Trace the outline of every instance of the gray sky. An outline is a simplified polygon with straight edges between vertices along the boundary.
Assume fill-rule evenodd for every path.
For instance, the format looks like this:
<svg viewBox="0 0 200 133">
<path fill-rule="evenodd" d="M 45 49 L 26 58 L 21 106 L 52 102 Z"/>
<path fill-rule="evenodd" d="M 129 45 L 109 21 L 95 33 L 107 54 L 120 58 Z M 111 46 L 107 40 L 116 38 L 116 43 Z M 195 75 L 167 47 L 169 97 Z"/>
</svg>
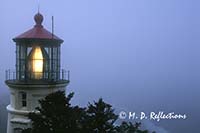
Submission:
<svg viewBox="0 0 200 133">
<path fill-rule="evenodd" d="M 54 1 L 44 0 L 39 2 L 35 0 L 22 0 L 18 1 L 8 0 L 1 0 L 0 11 L 1 20 L 0 25 L 0 42 L 1 46 L 0 59 L 1 63 L 0 70 L 2 88 L 0 93 L 6 93 L 7 88 L 4 84 L 4 71 L 9 68 L 14 69 L 15 61 L 15 46 L 12 38 L 33 27 L 34 23 L 33 18 L 37 11 L 38 3 L 40 3 L 40 11 L 45 18 L 43 25 L 51 31 L 51 16 L 54 15 L 55 19 L 55 34 L 65 41 L 62 47 L 62 67 L 71 71 L 71 82 L 66 92 L 75 92 L 73 103 L 83 106 L 87 105 L 88 101 L 92 102 L 102 96 L 107 102 L 112 104 L 116 110 L 139 111 L 143 111 L 147 112 L 154 111 L 160 111 L 181 113 L 185 113 L 189 116 L 187 120 L 166 120 L 159 122 L 148 122 L 147 127 L 160 130 L 165 130 L 171 133 L 177 133 L 200 132 L 198 125 L 197 126 L 200 107 L 199 103 L 200 99 L 200 51 L 200 1 L 196 0 L 96 0 L 66 0 Z"/>
</svg>

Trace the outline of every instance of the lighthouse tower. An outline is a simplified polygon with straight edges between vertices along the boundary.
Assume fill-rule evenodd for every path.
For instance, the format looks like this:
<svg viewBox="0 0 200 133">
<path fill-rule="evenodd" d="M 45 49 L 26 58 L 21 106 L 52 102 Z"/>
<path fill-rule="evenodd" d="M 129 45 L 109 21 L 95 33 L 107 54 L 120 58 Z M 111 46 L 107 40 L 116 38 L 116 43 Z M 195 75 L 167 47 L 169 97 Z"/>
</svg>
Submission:
<svg viewBox="0 0 200 133">
<path fill-rule="evenodd" d="M 8 116 L 7 133 L 21 133 L 22 130 L 31 126 L 30 121 L 27 116 L 29 112 L 34 111 L 35 107 L 39 106 L 38 101 L 39 99 L 43 98 L 50 93 L 60 90 L 65 91 L 66 87 L 69 82 L 69 71 L 65 71 L 64 69 L 61 69 L 60 62 L 60 47 L 63 40 L 59 38 L 55 35 L 44 28 L 42 24 L 43 20 L 43 17 L 39 12 L 34 16 L 35 24 L 33 28 L 14 38 L 13 40 L 16 44 L 16 61 L 15 70 L 6 70 L 6 80 L 5 82 L 9 88 L 10 92 L 10 104 L 7 106 Z"/>
</svg>

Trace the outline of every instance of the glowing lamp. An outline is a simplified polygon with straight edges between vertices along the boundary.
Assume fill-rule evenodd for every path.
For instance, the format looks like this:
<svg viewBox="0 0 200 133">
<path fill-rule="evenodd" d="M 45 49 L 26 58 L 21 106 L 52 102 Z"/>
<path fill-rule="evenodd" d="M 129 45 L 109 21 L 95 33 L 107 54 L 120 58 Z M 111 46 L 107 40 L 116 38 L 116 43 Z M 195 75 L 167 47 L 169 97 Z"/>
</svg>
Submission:
<svg viewBox="0 0 200 133">
<path fill-rule="evenodd" d="M 41 49 L 38 45 L 37 47 L 33 48 L 31 60 L 31 65 L 32 69 L 33 77 L 35 77 L 35 79 L 39 79 L 42 78 L 43 72 L 43 63 L 44 65 L 43 60 L 44 59 L 43 56 Z"/>
</svg>

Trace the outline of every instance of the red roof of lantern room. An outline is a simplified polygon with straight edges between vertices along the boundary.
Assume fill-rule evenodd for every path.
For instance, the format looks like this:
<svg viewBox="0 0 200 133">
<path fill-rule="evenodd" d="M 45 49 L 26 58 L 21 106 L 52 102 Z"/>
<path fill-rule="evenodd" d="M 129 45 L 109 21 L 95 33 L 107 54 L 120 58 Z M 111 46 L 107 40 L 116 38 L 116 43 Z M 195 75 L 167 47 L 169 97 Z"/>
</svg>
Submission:
<svg viewBox="0 0 200 133">
<path fill-rule="evenodd" d="M 43 16 L 39 13 L 37 13 L 34 17 L 34 19 L 36 23 L 36 25 L 31 29 L 25 32 L 18 36 L 13 39 L 15 41 L 21 39 L 51 39 L 63 42 L 63 40 L 53 34 L 47 30 L 42 26 L 43 18 Z"/>
</svg>

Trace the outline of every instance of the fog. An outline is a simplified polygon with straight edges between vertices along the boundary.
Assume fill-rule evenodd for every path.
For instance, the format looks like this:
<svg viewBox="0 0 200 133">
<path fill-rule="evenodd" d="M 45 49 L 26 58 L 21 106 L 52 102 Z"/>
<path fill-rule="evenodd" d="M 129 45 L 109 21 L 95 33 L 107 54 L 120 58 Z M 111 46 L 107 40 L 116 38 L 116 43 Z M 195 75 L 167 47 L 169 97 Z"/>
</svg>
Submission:
<svg viewBox="0 0 200 133">
<path fill-rule="evenodd" d="M 15 45 L 11 39 L 34 26 L 33 16 L 37 13 L 39 3 L 40 11 L 44 17 L 43 25 L 51 32 L 51 16 L 53 15 L 55 19 L 55 34 L 64 40 L 61 53 L 62 68 L 70 70 L 71 74 L 70 80 L 70 84 L 67 88 L 67 93 L 72 92 L 76 92 L 72 102 L 81 106 L 86 106 L 88 103 L 101 97 L 107 102 L 113 105 L 117 113 L 121 110 L 143 112 L 159 111 L 180 113 L 188 115 L 187 120 L 163 120 L 159 122 L 151 121 L 142 121 L 145 127 L 161 133 L 179 133 L 200 132 L 200 130 L 197 124 L 200 110 L 199 98 L 200 90 L 200 15 L 199 0 L 190 1 L 186 0 L 165 0 L 167 1 L 156 0 L 69 0 L 52 1 L 46 0 L 41 1 L 31 0 L 22 0 L 18 1 L 2 0 L 0 10 L 0 42 L 1 46 L 0 57 L 0 85 L 0 105 L 5 105 L 9 96 L 7 87 L 4 83 L 6 69 L 14 69 L 15 65 Z M 0 112 L 5 110 L 5 106 L 0 106 Z M 2 122 L 2 114 L 0 118 Z"/>
</svg>

